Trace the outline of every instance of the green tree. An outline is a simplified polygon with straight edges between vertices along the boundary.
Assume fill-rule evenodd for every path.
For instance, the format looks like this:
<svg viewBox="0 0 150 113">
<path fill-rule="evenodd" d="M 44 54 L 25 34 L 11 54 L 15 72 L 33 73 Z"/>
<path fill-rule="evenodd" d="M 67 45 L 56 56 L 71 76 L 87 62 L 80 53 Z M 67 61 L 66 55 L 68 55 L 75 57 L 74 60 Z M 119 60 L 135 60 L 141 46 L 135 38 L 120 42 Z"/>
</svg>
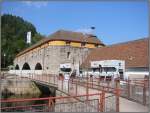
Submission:
<svg viewBox="0 0 150 113">
<path fill-rule="evenodd" d="M 1 16 L 1 67 L 4 68 L 8 66 L 13 64 L 13 61 L 16 55 L 17 54 L 21 51 L 28 47 L 28 44 L 26 44 L 26 36 L 28 31 L 31 31 L 32 37 L 32 44 L 31 42 L 30 46 L 34 44 L 38 41 L 42 39 L 43 36 L 38 33 L 37 33 L 36 29 L 33 24 L 22 19 L 21 17 L 15 16 L 9 14 L 5 14 Z M 5 53 L 5 57 L 4 55 Z"/>
<path fill-rule="evenodd" d="M 32 43 L 34 44 L 40 40 L 42 40 L 40 39 L 46 36 L 44 36 L 39 33 L 37 33 L 37 35 L 36 33 L 32 39 Z"/>
</svg>

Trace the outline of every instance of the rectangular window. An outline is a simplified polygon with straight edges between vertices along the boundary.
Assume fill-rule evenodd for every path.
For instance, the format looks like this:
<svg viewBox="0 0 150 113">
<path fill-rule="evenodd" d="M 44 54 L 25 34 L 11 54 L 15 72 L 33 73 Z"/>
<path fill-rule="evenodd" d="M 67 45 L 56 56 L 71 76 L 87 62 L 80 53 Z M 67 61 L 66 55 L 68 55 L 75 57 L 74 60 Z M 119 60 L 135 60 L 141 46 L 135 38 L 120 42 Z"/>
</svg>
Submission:
<svg viewBox="0 0 150 113">
<path fill-rule="evenodd" d="M 70 45 L 70 41 L 66 41 L 66 45 Z"/>
<path fill-rule="evenodd" d="M 69 60 L 70 56 L 70 52 L 67 52 L 67 57 Z"/>
<path fill-rule="evenodd" d="M 83 42 L 82 41 L 81 46 L 85 46 L 85 44 L 87 43 Z"/>
<path fill-rule="evenodd" d="M 100 45 L 96 44 L 95 43 L 95 47 L 98 47 Z"/>
</svg>

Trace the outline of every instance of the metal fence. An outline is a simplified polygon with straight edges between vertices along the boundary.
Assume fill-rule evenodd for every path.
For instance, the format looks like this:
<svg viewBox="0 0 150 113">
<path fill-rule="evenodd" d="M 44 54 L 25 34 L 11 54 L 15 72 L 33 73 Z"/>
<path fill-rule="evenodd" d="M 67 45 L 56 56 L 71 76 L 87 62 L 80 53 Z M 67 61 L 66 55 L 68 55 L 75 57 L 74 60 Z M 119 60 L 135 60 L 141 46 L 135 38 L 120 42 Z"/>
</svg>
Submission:
<svg viewBox="0 0 150 113">
<path fill-rule="evenodd" d="M 119 96 L 125 97 L 126 98 L 130 100 L 138 102 L 144 105 L 148 105 L 149 103 L 149 79 L 139 79 L 124 81 L 119 79 L 115 80 L 105 80 L 97 78 L 85 77 L 83 78 L 79 77 L 71 78 L 67 81 L 64 80 L 64 78 L 56 75 L 42 74 L 44 75 L 37 75 L 29 74 L 28 78 L 34 80 L 40 81 L 49 84 L 53 84 L 57 86 L 59 90 L 72 96 L 75 96 L 71 98 L 77 98 L 75 99 L 79 101 L 62 101 L 62 102 L 63 103 L 55 103 L 55 107 L 59 109 L 56 110 L 60 111 L 64 108 L 64 111 L 71 110 L 76 112 L 77 110 L 82 111 L 87 111 L 92 112 L 94 108 L 88 110 L 90 107 L 83 109 L 79 109 L 76 107 L 86 106 L 89 104 L 85 104 L 86 102 L 91 103 L 95 106 L 96 100 L 94 99 L 99 99 L 99 106 L 96 107 L 96 109 L 99 109 L 99 111 L 119 111 Z M 11 108 L 10 106 L 5 107 L 9 109 L 6 109 L 5 109 L 4 105 L 2 109 L 3 110 L 8 110 L 10 109 L 15 110 L 24 110 L 22 109 L 28 110 L 32 110 L 30 111 L 37 110 L 35 107 L 40 109 L 41 107 L 42 111 L 53 111 L 57 109 L 53 108 L 54 107 L 49 107 L 49 104 L 45 104 L 40 104 L 24 106 L 19 106 L 19 109 L 15 104 L 15 108 Z M 99 92 L 102 94 L 99 95 L 95 95 L 93 99 L 89 96 L 91 95 L 89 90 L 91 90 Z M 107 96 L 104 94 L 107 93 L 111 93 L 112 95 Z M 59 99 L 59 101 L 60 102 L 60 100 L 65 100 L 65 98 L 66 97 L 60 97 L 64 99 Z M 78 96 L 80 95 L 85 95 L 83 96 Z M 72 107 L 74 109 L 69 109 Z M 66 106 L 70 106 L 71 107 L 66 107 Z M 106 92 L 104 93 L 101 92 Z"/>
<path fill-rule="evenodd" d="M 83 97 L 86 97 L 87 95 L 68 96 L 51 97 L 45 98 L 40 98 L 22 99 L 13 99 L 1 100 L 1 110 L 2 112 L 23 111 L 41 111 L 58 112 L 96 112 L 113 111 L 117 111 L 116 106 L 109 106 L 111 105 L 107 103 L 115 104 L 115 97 L 115 95 L 113 99 L 112 97 L 114 96 L 109 97 L 105 96 L 105 92 L 101 92 L 103 93 L 88 94 L 88 95 L 90 98 L 88 100 L 85 98 L 81 100 L 79 100 Z M 96 97 L 96 96 L 100 98 L 91 99 L 94 97 Z"/>
<path fill-rule="evenodd" d="M 144 105 L 149 105 L 149 79 L 139 79 L 141 80 L 137 79 L 133 79 L 135 80 L 121 81 L 120 88 L 124 90 L 122 91 L 121 91 L 120 95 L 130 100 L 135 101 Z"/>
<path fill-rule="evenodd" d="M 101 78 L 91 77 L 81 77 L 69 78 L 71 79 L 67 81 L 69 82 L 64 81 L 64 78 L 60 77 L 56 75 L 43 74 L 42 76 L 40 75 L 31 75 L 30 78 L 35 79 L 36 79 L 47 82 L 48 83 L 52 83 L 57 85 L 59 90 L 61 90 L 67 93 L 69 93 L 72 95 L 76 95 L 80 93 L 78 92 L 82 92 L 82 94 L 88 94 L 89 87 L 90 88 L 95 89 L 99 91 L 102 90 L 107 91 L 105 92 L 113 93 L 115 89 L 116 88 L 120 88 L 120 96 L 124 97 L 130 100 L 140 103 L 144 105 L 148 105 L 149 103 L 149 78 L 138 79 L 138 78 L 131 80 L 121 80 L 119 79 L 115 80 L 109 79 L 105 80 Z"/>
<path fill-rule="evenodd" d="M 118 102 L 116 101 L 116 96 L 113 95 L 111 95 L 105 98 L 105 106 L 104 108 L 106 112 L 113 112 L 114 111 L 114 112 L 117 111 L 118 108 L 117 108 L 117 103 L 116 102 Z M 118 106 L 118 107 L 120 107 Z M 119 110 L 118 111 L 119 111 Z"/>
<path fill-rule="evenodd" d="M 81 101 L 75 102 L 67 102 L 56 104 L 55 105 L 55 110 L 53 111 L 58 112 L 98 112 L 99 110 L 99 100 L 98 99 L 94 99 L 92 100 L 85 101 L 79 102 Z"/>
</svg>

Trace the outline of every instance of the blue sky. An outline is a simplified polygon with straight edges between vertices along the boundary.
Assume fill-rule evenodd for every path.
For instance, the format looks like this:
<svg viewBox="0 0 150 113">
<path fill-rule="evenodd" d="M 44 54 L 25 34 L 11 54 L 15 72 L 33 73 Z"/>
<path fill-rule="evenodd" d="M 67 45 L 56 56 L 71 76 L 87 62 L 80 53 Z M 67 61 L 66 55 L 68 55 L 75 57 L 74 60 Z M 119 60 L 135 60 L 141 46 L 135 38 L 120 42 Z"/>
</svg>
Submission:
<svg viewBox="0 0 150 113">
<path fill-rule="evenodd" d="M 38 32 L 42 34 L 47 36 L 56 31 L 60 29 L 75 31 L 79 30 L 88 29 L 92 26 L 96 28 L 94 32 L 98 37 L 101 40 L 106 44 L 108 45 L 123 42 L 137 39 L 145 37 L 149 36 L 148 35 L 148 4 L 146 0 L 137 1 L 133 2 L 125 0 L 121 2 L 117 1 L 109 2 L 111 1 L 104 2 L 106 1 L 97 1 L 91 2 L 93 1 L 79 2 L 69 2 L 65 1 L 61 2 L 55 1 L 40 1 L 36 2 L 26 1 L 19 2 L 15 1 L 11 2 L 6 1 L 2 3 L 2 14 L 7 13 L 19 16 L 28 21 L 32 23 L 36 28 Z"/>
</svg>

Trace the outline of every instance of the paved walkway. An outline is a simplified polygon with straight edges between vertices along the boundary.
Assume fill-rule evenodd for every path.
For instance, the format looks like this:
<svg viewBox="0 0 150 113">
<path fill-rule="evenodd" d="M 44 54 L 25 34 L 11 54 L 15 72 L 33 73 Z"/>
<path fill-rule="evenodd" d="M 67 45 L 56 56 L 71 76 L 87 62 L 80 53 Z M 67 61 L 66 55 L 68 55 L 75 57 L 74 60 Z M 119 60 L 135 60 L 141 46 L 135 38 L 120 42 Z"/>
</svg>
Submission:
<svg viewBox="0 0 150 113">
<path fill-rule="evenodd" d="M 120 97 L 120 112 L 148 112 L 148 107 L 145 106 L 135 102 L 129 100 L 124 98 Z"/>
</svg>

